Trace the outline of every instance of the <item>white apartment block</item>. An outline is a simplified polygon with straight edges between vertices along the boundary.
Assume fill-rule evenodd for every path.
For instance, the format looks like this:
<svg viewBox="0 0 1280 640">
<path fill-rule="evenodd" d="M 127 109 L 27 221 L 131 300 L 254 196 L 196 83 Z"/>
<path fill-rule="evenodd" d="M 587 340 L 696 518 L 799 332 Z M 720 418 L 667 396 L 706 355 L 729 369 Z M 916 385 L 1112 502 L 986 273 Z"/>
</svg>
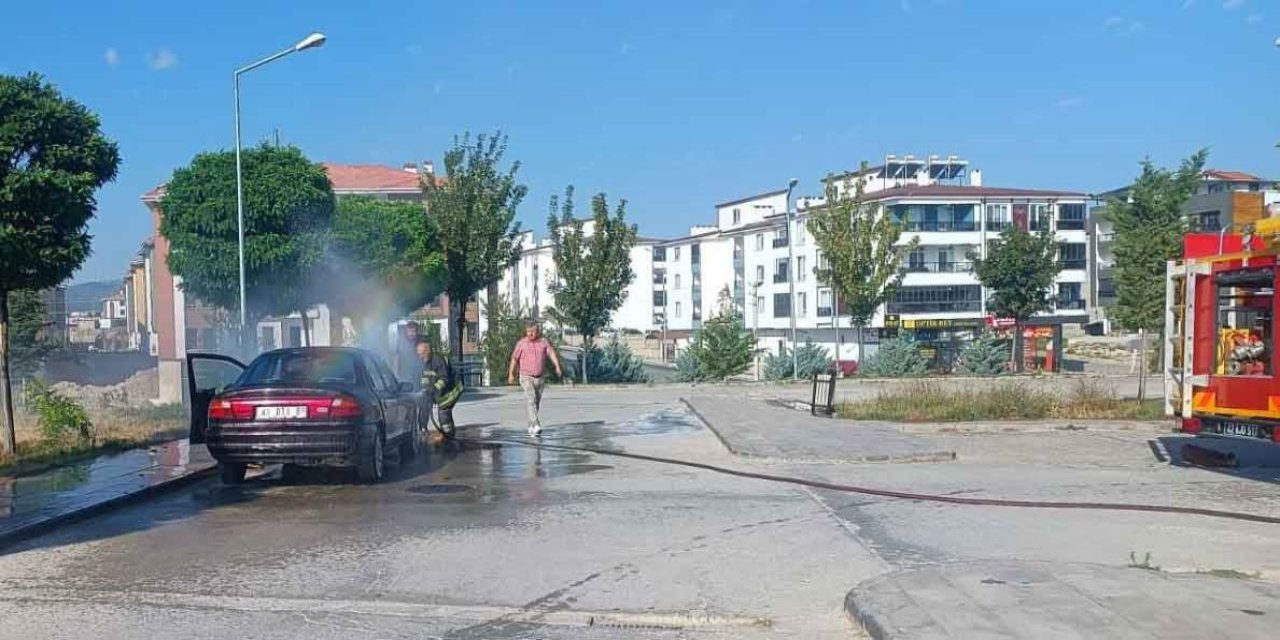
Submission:
<svg viewBox="0 0 1280 640">
<path fill-rule="evenodd" d="M 987 323 L 989 291 L 984 291 L 974 274 L 969 252 L 982 256 L 1003 229 L 1016 224 L 1033 231 L 1049 229 L 1057 238 L 1062 269 L 1056 282 L 1057 306 L 1036 321 L 1047 324 L 1085 323 L 1088 319 L 1087 195 L 1070 191 L 999 188 L 982 185 L 982 174 L 957 157 L 920 159 L 887 157 L 885 163 L 858 174 L 839 175 L 841 189 L 848 179 L 864 178 L 867 202 L 903 226 L 902 245 L 918 237 L 920 247 L 905 258 L 906 275 L 896 298 L 883 307 L 863 334 L 872 349 L 885 330 L 912 331 L 921 342 L 953 342 L 966 339 Z M 835 294 L 818 282 L 814 271 L 821 257 L 806 228 L 807 211 L 825 204 L 822 197 L 808 197 L 789 204 L 785 188 L 716 204 L 714 224 L 692 227 L 688 236 L 661 241 L 644 239 L 631 252 L 636 275 L 623 307 L 614 315 L 613 328 L 655 334 L 662 332 L 681 344 L 728 303 L 757 335 L 761 349 L 773 353 L 790 346 L 793 317 L 797 342 L 813 341 L 843 359 L 860 359 L 848 315 L 837 314 Z M 551 246 L 544 240 L 537 244 L 529 233 L 520 260 L 505 275 L 498 289 L 535 315 L 552 305 L 550 287 L 555 277 Z"/>
</svg>

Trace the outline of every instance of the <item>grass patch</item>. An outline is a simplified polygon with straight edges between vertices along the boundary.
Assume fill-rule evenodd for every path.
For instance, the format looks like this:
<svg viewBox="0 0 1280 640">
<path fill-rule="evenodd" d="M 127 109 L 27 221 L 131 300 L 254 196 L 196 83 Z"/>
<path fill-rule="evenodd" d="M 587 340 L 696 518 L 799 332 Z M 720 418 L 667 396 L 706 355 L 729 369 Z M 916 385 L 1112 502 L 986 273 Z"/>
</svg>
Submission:
<svg viewBox="0 0 1280 640">
<path fill-rule="evenodd" d="M 1254 573 L 1244 572 L 1233 569 L 1211 569 L 1209 570 L 1201 570 L 1196 572 L 1197 574 L 1210 575 L 1223 578 L 1246 580 L 1256 580 L 1261 579 L 1261 573 Z"/>
<path fill-rule="evenodd" d="M 92 439 L 85 441 L 66 439 L 51 440 L 43 436 L 36 416 L 20 412 L 16 414 L 17 455 L 0 457 L 0 474 L 11 476 L 25 475 L 82 460 L 87 457 L 130 449 L 184 436 L 188 430 L 187 410 L 181 405 L 154 406 L 143 407 L 92 409 L 86 411 L 93 426 Z"/>
<path fill-rule="evenodd" d="M 1163 417 L 1162 401 L 1154 400 L 1140 404 L 1135 401 L 1121 399 L 1104 382 L 1080 378 L 1068 392 L 1061 395 L 1017 381 L 954 387 L 935 382 L 919 381 L 897 386 L 882 392 L 870 400 L 840 404 L 837 409 L 839 417 L 856 420 L 882 420 L 904 422 L 959 422 L 1001 420 L 1073 419 L 1084 420 L 1149 420 Z"/>
</svg>

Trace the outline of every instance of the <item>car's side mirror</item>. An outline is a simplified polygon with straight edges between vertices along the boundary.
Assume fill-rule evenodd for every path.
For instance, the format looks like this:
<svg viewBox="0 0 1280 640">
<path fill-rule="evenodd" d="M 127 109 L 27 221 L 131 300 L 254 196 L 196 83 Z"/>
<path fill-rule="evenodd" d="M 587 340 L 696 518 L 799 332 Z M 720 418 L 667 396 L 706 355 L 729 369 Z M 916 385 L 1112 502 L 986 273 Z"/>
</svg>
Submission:
<svg viewBox="0 0 1280 640">
<path fill-rule="evenodd" d="M 398 388 L 401 393 L 409 393 L 415 391 L 416 388 L 414 384 L 410 382 L 400 382 Z"/>
</svg>

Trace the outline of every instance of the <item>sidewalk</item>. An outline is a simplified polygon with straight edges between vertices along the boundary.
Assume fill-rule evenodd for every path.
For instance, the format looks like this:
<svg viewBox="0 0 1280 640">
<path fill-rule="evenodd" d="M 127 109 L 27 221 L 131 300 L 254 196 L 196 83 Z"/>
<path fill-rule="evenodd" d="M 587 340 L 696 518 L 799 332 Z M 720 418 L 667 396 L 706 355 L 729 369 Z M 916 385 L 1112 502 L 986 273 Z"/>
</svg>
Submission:
<svg viewBox="0 0 1280 640">
<path fill-rule="evenodd" d="M 191 447 L 185 438 L 154 446 L 101 456 L 33 475 L 14 478 L 0 476 L 0 550 L 16 542 L 43 533 L 63 524 L 92 515 L 121 504 L 206 477 L 214 471 L 216 465 L 203 445 Z"/>
<path fill-rule="evenodd" d="M 875 639 L 1100 638 L 1276 638 L 1276 620 L 1280 618 L 1280 585 L 1250 579 L 1199 574 L 1173 574 L 1128 567 L 992 560 L 901 571 L 874 578 L 848 592 L 845 612 Z"/>
<path fill-rule="evenodd" d="M 903 433 L 891 426 L 859 423 L 812 416 L 806 413 L 748 398 L 744 395 L 736 397 L 717 395 L 701 395 L 686 397 L 685 402 L 720 439 L 732 453 L 746 457 L 803 462 L 931 462 L 953 460 L 956 453 L 935 444 L 928 439 Z"/>
</svg>

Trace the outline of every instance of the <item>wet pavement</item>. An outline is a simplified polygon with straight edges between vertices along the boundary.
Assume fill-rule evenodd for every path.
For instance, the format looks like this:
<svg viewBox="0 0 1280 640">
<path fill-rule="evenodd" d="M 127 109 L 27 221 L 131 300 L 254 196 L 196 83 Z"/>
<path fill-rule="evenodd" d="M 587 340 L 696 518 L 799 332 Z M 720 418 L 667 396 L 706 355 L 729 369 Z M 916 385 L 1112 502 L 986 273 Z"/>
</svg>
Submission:
<svg viewBox="0 0 1280 640">
<path fill-rule="evenodd" d="M 184 440 L 177 440 L 145 448 L 88 458 L 81 462 L 22 477 L 0 477 L 0 548 L 15 537 L 80 513 L 166 484 L 189 475 L 206 471 L 215 465 L 203 447 L 192 447 Z"/>
</svg>

